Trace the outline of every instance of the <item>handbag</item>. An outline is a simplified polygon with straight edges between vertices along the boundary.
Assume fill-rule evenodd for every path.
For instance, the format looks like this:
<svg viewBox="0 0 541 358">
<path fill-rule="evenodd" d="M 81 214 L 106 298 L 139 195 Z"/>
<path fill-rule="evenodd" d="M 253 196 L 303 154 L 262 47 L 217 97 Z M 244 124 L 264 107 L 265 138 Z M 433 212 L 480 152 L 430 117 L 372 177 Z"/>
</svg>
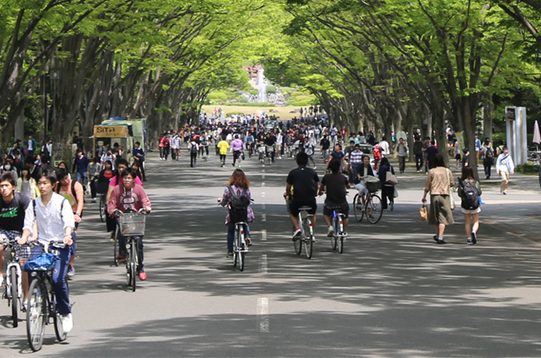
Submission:
<svg viewBox="0 0 541 358">
<path fill-rule="evenodd" d="M 428 220 L 428 211 L 426 205 L 422 205 L 420 209 L 419 210 L 419 215 L 421 220 L 426 221 Z"/>
<path fill-rule="evenodd" d="M 393 187 L 394 191 L 393 194 L 393 198 L 398 198 L 399 195 L 397 190 L 396 187 L 396 186 Z"/>
<path fill-rule="evenodd" d="M 385 182 L 386 184 L 397 185 L 398 183 L 398 181 L 395 175 L 394 175 L 390 170 L 386 172 L 386 178 Z"/>
</svg>

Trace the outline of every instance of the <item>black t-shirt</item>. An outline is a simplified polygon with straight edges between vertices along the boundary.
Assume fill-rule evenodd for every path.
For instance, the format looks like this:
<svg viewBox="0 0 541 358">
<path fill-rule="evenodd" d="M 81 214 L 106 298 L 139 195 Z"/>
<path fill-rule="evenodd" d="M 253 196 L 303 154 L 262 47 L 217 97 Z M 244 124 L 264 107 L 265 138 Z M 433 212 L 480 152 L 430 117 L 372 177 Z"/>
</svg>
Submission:
<svg viewBox="0 0 541 358">
<path fill-rule="evenodd" d="M 290 171 L 287 178 L 287 183 L 293 186 L 293 199 L 297 201 L 306 201 L 313 200 L 317 194 L 316 190 L 319 179 L 318 175 L 313 169 L 305 167 L 300 167 Z"/>
<path fill-rule="evenodd" d="M 334 174 L 327 174 L 322 178 L 322 183 L 325 187 L 326 197 L 325 203 L 331 205 L 337 205 L 347 203 L 347 198 L 346 200 L 347 193 L 348 179 L 343 175 L 339 173 Z"/>
<path fill-rule="evenodd" d="M 25 211 L 31 201 L 28 197 L 24 196 L 19 193 L 15 193 L 13 200 L 9 203 L 5 203 L 2 197 L 0 197 L 0 230 L 17 231 L 22 232 L 23 227 L 24 225 Z"/>
</svg>

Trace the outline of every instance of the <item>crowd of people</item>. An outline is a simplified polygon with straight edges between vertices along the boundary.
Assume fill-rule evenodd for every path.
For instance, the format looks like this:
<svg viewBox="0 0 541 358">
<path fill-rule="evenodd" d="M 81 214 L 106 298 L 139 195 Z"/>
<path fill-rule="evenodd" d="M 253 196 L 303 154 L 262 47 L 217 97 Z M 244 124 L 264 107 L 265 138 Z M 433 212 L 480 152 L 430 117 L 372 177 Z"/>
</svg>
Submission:
<svg viewBox="0 0 541 358">
<path fill-rule="evenodd" d="M 371 180 L 380 181 L 382 209 L 392 211 L 397 194 L 395 174 L 406 172 L 406 162 L 410 155 L 407 138 L 391 134 L 389 142 L 384 135 L 378 141 L 372 131 L 352 133 L 317 119 L 282 122 L 269 117 L 242 116 L 229 123 L 214 122 L 165 132 L 157 142 L 160 161 L 179 161 L 184 155 L 189 156 L 189 166 L 194 169 L 200 160 L 208 160 L 210 154 L 219 157 L 220 167 L 231 165 L 233 170 L 220 200 L 221 205 L 228 208 L 225 223 L 227 227 L 227 255 L 232 256 L 235 222 L 246 221 L 247 247 L 252 244 L 248 224 L 254 220 L 249 180 L 241 168 L 243 161 L 253 159 L 264 165 L 270 165 L 284 158 L 295 158 L 298 167 L 288 172 L 284 194 L 288 202 L 289 215 L 293 229 L 292 240 L 298 239 L 301 231 L 298 214 L 301 207 L 310 207 L 309 214 L 317 212 L 316 196 L 326 194 L 323 212 L 328 236 L 334 235 L 331 214 L 337 208 L 344 216 L 346 229 L 349 206 L 346 197 L 348 188 L 356 188 L 363 198 L 368 195 L 367 182 Z M 39 148 L 30 135 L 25 142 L 17 141 L 5 154 L 0 172 L 0 231 L 23 246 L 36 239 L 44 244 L 52 240 L 64 242 L 53 278 L 55 291 L 65 333 L 73 327 L 67 279 L 75 274 L 75 258 L 78 226 L 83 220 L 86 196 L 94 203 L 99 195 L 104 196 L 107 209 L 106 229 L 113 237 L 117 224 L 115 213 L 144 210 L 151 212 L 151 203 L 144 189 L 146 154 L 137 141 L 128 154 L 118 143 L 100 146 L 93 154 L 78 148 L 71 163 L 52 161 L 53 142 L 49 140 Z M 454 222 L 451 189 L 457 187 L 461 201 L 460 205 L 465 221 L 466 243 L 477 244 L 482 191 L 473 169 L 469 165 L 468 156 L 472 155 L 467 148 L 458 149 L 458 142 L 450 135 L 447 145 L 440 145 L 432 138 L 423 138 L 416 131 L 412 136 L 415 172 L 427 174 L 422 203 L 430 203 L 428 222 L 435 227 L 434 241 L 444 245 L 445 228 Z M 509 178 L 514 172 L 514 165 L 507 147 L 496 150 L 486 138 L 475 151 L 484 168 L 485 178 L 490 179 L 493 164 L 501 178 L 501 194 L 507 194 Z M 447 150 L 461 170 L 461 176 L 457 181 L 443 159 L 442 150 Z M 144 264 L 143 241 L 138 240 L 139 280 L 147 280 Z M 239 198 L 246 198 L 246 210 L 239 214 L 231 204 Z M 126 240 L 120 236 L 118 261 L 126 260 Z M 317 173 L 316 160 L 325 162 L 325 173 L 321 180 Z M 3 248 L 0 244 L 0 275 L 4 275 Z M 24 288 L 28 289 L 28 276 L 24 277 Z M 397 172 L 391 162 L 397 162 Z"/>
</svg>

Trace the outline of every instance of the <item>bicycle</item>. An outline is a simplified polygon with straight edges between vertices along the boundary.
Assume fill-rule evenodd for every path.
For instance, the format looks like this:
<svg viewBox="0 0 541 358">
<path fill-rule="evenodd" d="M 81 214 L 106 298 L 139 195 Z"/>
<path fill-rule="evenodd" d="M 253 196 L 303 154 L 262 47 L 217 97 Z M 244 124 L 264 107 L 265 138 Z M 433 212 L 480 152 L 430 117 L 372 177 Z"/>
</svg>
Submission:
<svg viewBox="0 0 541 358">
<path fill-rule="evenodd" d="M 233 267 L 238 267 L 241 272 L 244 271 L 245 263 L 245 256 L 248 251 L 247 246 L 245 239 L 247 223 L 243 221 L 235 222 L 235 235 L 233 243 L 233 256 L 234 254 L 233 263 Z"/>
<path fill-rule="evenodd" d="M 372 224 L 378 223 L 382 216 L 383 212 L 381 201 L 381 199 L 377 192 L 381 187 L 381 183 L 379 181 L 375 182 L 365 182 L 367 190 L 368 188 L 369 193 L 365 195 L 361 195 L 361 193 L 357 193 L 354 198 L 353 203 L 354 216 L 360 223 L 363 219 L 365 215 L 368 222 Z"/>
<path fill-rule="evenodd" d="M 25 264 L 24 269 L 29 272 L 31 278 L 31 282 L 28 293 L 26 318 L 27 324 L 27 337 L 30 347 L 34 352 L 41 349 L 43 341 L 45 325 L 49 324 L 52 317 L 56 337 L 59 342 L 67 340 L 67 334 L 63 329 L 60 315 L 56 309 L 56 297 L 53 288 L 52 274 L 55 264 L 58 259 L 58 250 L 65 247 L 64 242 L 51 241 L 46 245 L 42 245 L 44 253 L 30 260 Z"/>
<path fill-rule="evenodd" d="M 9 253 L 9 260 L 6 268 L 5 285 L 3 294 L 3 298 L 7 299 L 8 303 L 8 307 L 11 307 L 11 313 L 14 328 L 18 327 L 18 320 L 19 308 L 22 302 L 22 273 L 21 266 L 19 261 L 20 259 L 17 251 L 23 247 L 17 244 L 18 237 L 14 238 L 14 240 L 10 240 L 6 235 L 0 234 L 0 245 L 4 245 L 7 249 Z"/>
<path fill-rule="evenodd" d="M 338 251 L 339 253 L 343 253 L 344 246 L 344 242 L 348 235 L 344 230 L 344 223 L 345 215 L 339 211 L 342 208 L 339 206 L 328 207 L 332 210 L 332 217 L 331 217 L 334 230 L 333 235 L 331 238 L 331 246 L 333 251 Z"/>
<path fill-rule="evenodd" d="M 302 247 L 304 246 L 305 254 L 308 259 L 312 259 L 313 249 L 313 244 L 315 240 L 313 228 L 313 223 L 314 215 L 307 212 L 313 209 L 308 206 L 304 206 L 299 208 L 298 220 L 299 220 L 301 232 L 299 237 L 293 239 L 294 245 L 295 254 L 300 255 L 302 251 Z"/>
<path fill-rule="evenodd" d="M 98 198 L 99 196 L 99 201 L 98 208 L 100 220 L 101 222 L 105 222 L 106 216 L 106 211 L 105 194 L 101 193 L 97 193 Z"/>
<path fill-rule="evenodd" d="M 126 244 L 127 252 L 126 263 L 127 285 L 132 289 L 132 293 L 136 291 L 136 279 L 140 268 L 139 265 L 138 249 L 142 243 L 141 240 L 145 233 L 146 213 L 143 208 L 136 212 L 130 212 L 124 213 L 118 210 L 115 211 L 115 215 L 118 219 L 117 231 L 118 235 L 122 235 L 126 238 Z M 119 237 L 117 235 L 115 242 L 115 250 L 116 252 Z M 118 261 L 115 255 L 115 262 L 118 266 Z"/>
</svg>

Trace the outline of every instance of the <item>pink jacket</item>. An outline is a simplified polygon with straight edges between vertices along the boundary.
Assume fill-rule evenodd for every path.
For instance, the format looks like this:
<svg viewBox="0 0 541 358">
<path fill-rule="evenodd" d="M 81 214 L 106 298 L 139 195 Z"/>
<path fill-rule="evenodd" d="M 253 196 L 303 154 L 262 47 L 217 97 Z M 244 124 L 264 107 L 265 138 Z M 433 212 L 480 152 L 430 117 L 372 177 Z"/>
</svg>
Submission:
<svg viewBox="0 0 541 358">
<path fill-rule="evenodd" d="M 123 212 L 136 211 L 142 208 L 147 207 L 151 207 L 151 203 L 149 198 L 141 185 L 135 184 L 131 191 L 127 191 L 122 185 L 115 186 L 111 194 L 110 199 L 107 206 L 107 213 L 113 213 L 115 209 L 117 209 Z"/>
</svg>

